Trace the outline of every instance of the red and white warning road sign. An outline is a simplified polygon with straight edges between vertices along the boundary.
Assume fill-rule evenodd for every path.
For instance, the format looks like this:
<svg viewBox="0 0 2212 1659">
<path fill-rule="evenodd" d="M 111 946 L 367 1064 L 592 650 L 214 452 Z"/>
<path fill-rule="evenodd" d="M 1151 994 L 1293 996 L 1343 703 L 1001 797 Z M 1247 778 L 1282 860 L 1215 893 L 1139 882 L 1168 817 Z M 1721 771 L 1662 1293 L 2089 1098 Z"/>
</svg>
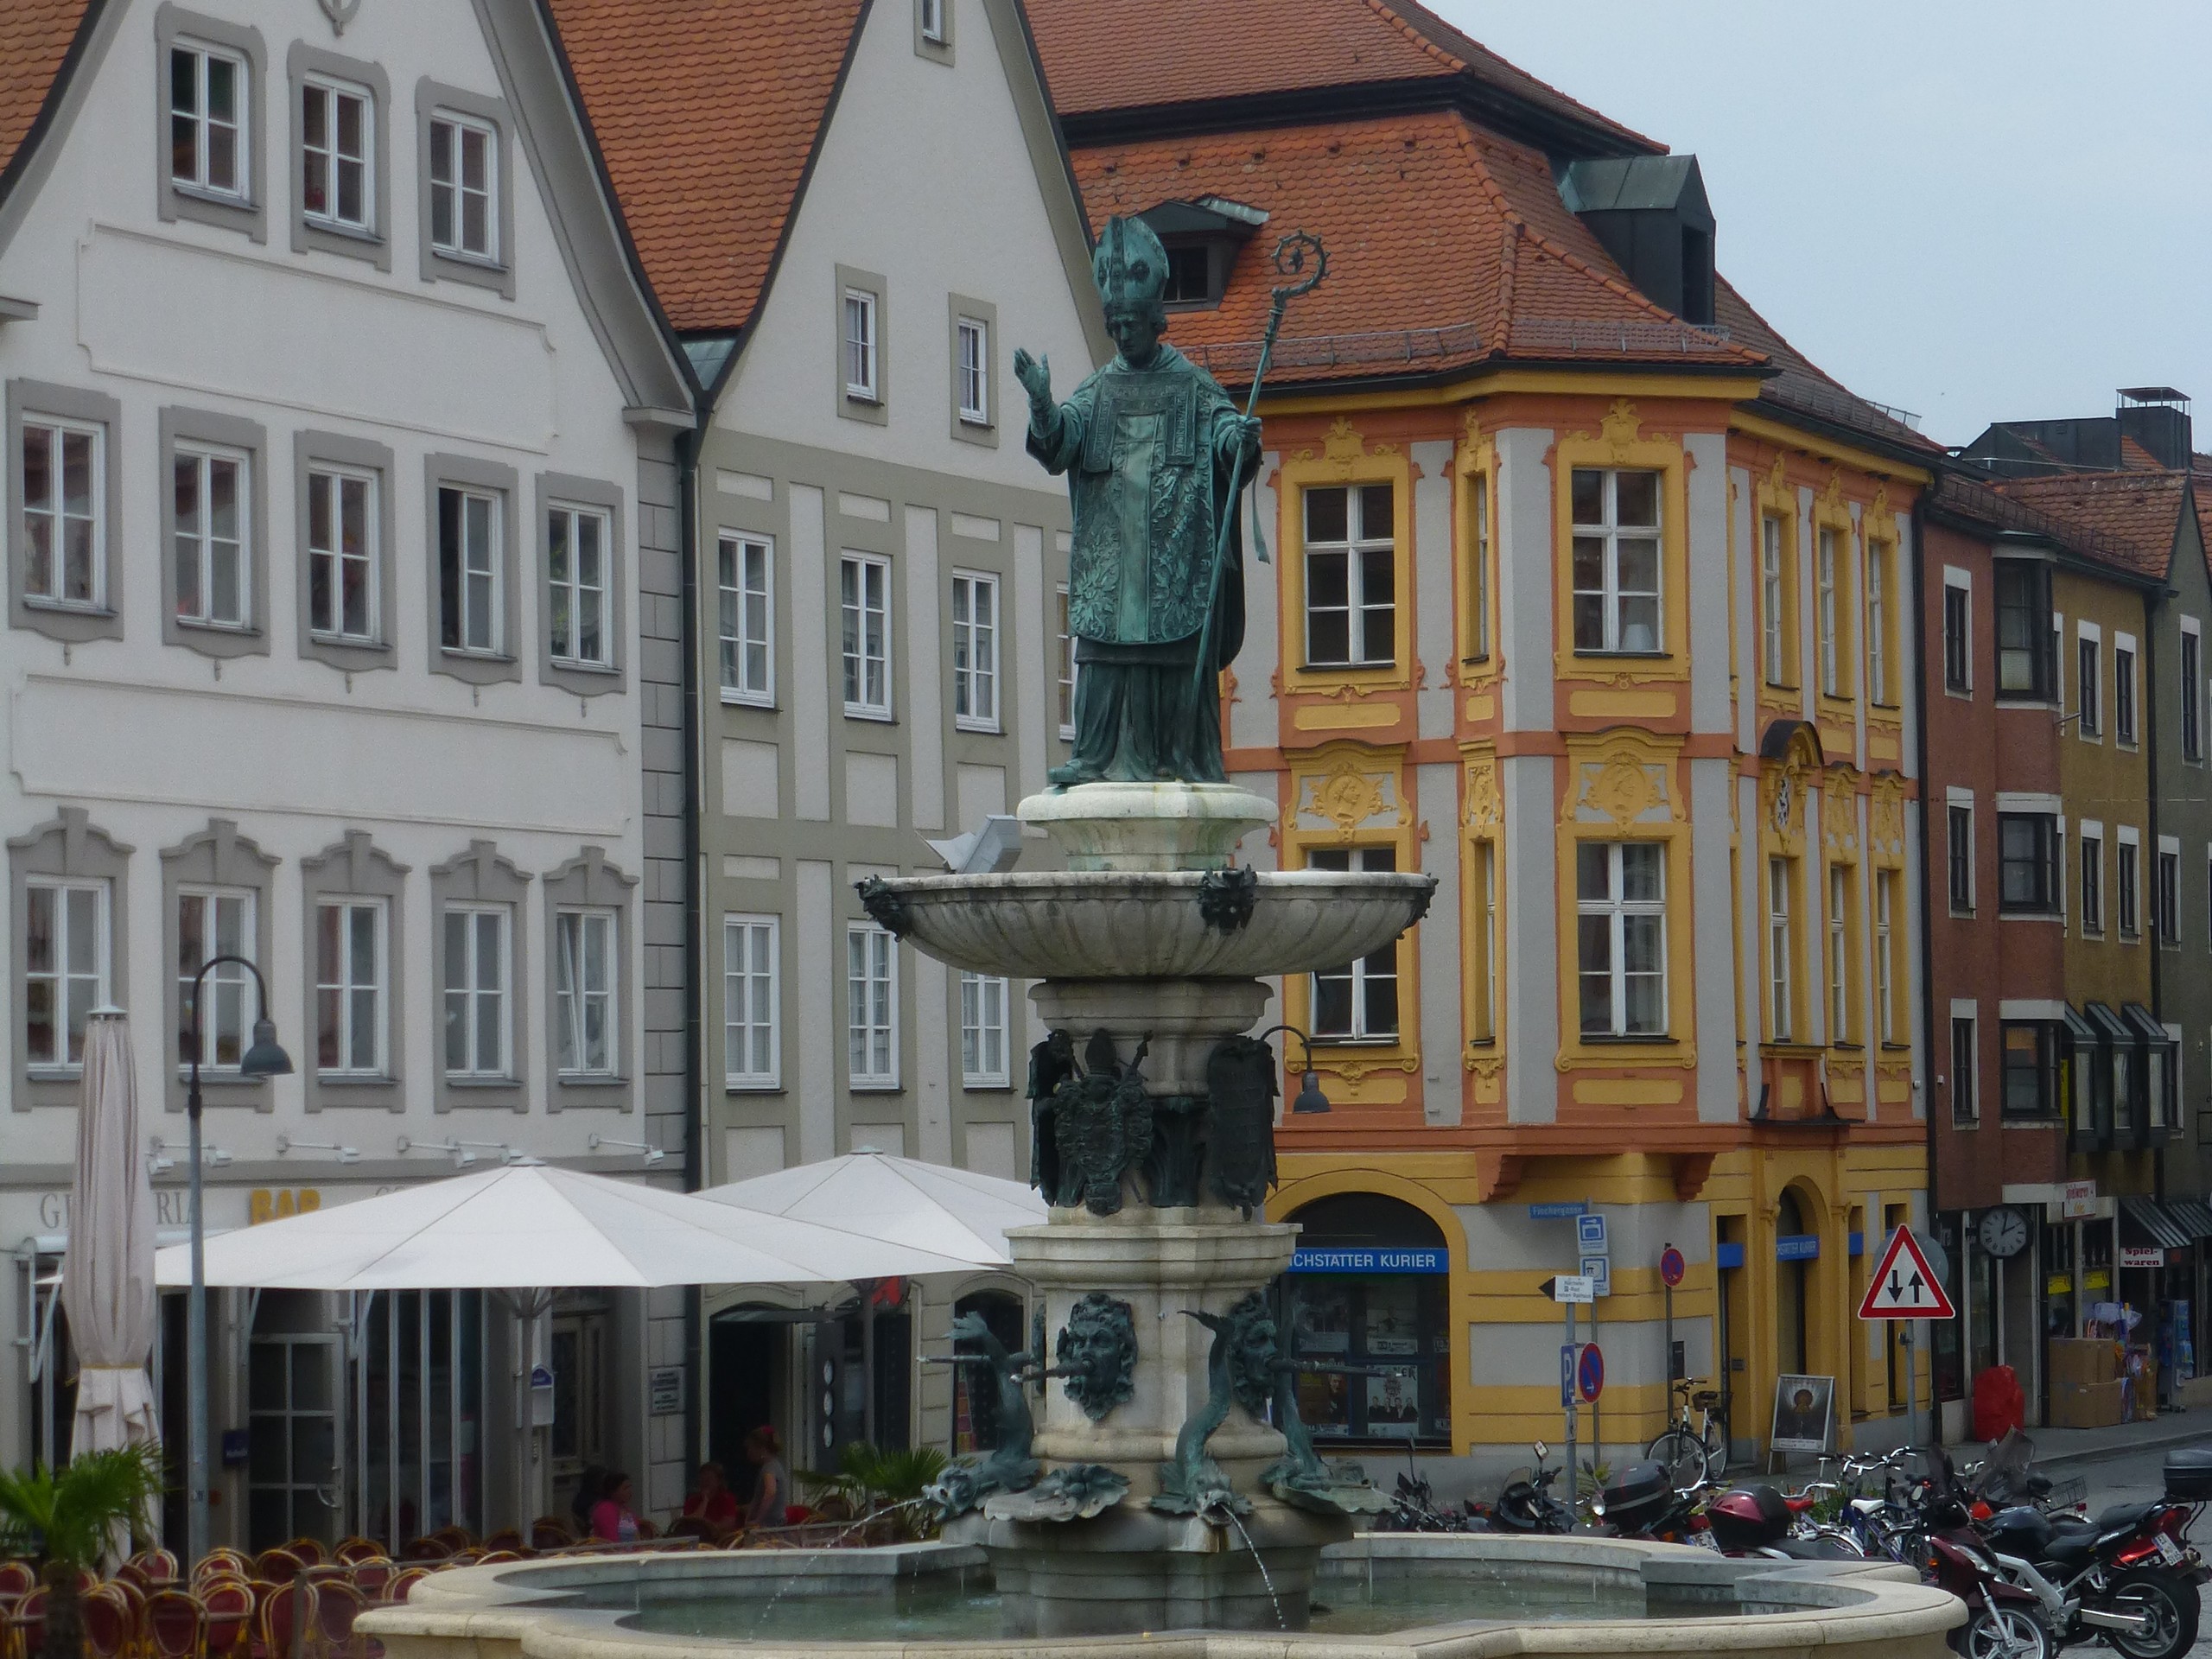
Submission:
<svg viewBox="0 0 2212 1659">
<path fill-rule="evenodd" d="M 1864 1320 L 1915 1319 L 1951 1319 L 1956 1311 L 1908 1226 L 1896 1229 L 1875 1269 L 1857 1314 Z"/>
</svg>

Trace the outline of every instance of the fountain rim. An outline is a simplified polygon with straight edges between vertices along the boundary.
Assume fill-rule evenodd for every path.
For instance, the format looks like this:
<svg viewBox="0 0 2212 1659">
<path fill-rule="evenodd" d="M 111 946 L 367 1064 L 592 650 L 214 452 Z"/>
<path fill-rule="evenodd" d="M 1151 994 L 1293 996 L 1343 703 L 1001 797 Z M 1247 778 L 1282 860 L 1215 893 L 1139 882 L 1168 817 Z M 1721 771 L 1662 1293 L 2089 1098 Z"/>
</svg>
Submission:
<svg viewBox="0 0 2212 1659">
<path fill-rule="evenodd" d="M 1363 1533 L 1329 1549 L 1380 1560 L 1477 1561 L 1504 1556 L 1532 1565 L 1575 1566 L 1636 1576 L 1645 1588 L 1728 1586 L 1737 1599 L 1771 1604 L 1800 1592 L 1803 1599 L 1782 1610 L 1684 1618 L 1599 1619 L 1523 1624 L 1484 1620 L 1433 1623 L 1375 1635 L 1191 1629 L 1088 1637 L 873 1641 L 763 1640 L 641 1631 L 623 1623 L 635 1610 L 580 1607 L 567 1601 L 588 1586 L 525 1582 L 621 1564 L 638 1576 L 678 1581 L 721 1575 L 698 1569 L 758 1560 L 761 1564 L 733 1577 L 766 1583 L 793 1576 L 790 1551 L 690 1550 L 570 1557 L 444 1570 L 416 1586 L 423 1599 L 364 1614 L 357 1628 L 382 1640 L 397 1659 L 429 1659 L 430 1645 L 511 1639 L 524 1659 L 609 1659 L 612 1652 L 633 1649 L 637 1659 L 671 1659 L 671 1655 L 790 1654 L 795 1659 L 885 1659 L 894 1653 L 922 1659 L 999 1659 L 1049 1646 L 1090 1659 L 1162 1659 L 1162 1640 L 1179 1641 L 1179 1659 L 1267 1659 L 1295 1644 L 1321 1659 L 1374 1659 L 1383 1652 L 1409 1659 L 1503 1659 L 1539 1652 L 1553 1659 L 1621 1659 L 1628 1654 L 1769 1655 L 1784 1647 L 1865 1647 L 1864 1659 L 1902 1638 L 1937 1637 L 1963 1619 L 1963 1605 L 1897 1564 L 1872 1560 L 1782 1562 L 1727 1560 L 1694 1548 L 1613 1538 Z M 930 1542 L 820 1552 L 806 1571 L 833 1557 L 827 1577 L 859 1577 L 872 1567 L 888 1579 L 918 1576 L 938 1557 L 944 1569 L 982 1564 L 980 1546 Z"/>
</svg>

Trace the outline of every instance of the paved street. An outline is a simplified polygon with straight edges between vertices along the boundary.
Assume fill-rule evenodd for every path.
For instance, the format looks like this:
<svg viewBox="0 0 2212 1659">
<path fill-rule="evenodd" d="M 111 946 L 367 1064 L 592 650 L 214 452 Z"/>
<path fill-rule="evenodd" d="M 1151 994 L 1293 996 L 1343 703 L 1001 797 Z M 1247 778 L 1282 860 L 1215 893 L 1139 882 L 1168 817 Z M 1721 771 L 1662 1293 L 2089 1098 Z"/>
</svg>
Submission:
<svg viewBox="0 0 2212 1659">
<path fill-rule="evenodd" d="M 2171 1446 L 2143 1450 L 2124 1450 L 2091 1459 L 2071 1462 L 2051 1471 L 2055 1478 L 2082 1478 L 2087 1484 L 2087 1498 L 2093 1514 L 2107 1503 L 2146 1500 L 2158 1496 L 2162 1489 L 2161 1468 Z M 2212 1628 L 2208 1628 L 2191 1651 L 2191 1659 L 2212 1659 Z M 2200 1522 L 2194 1535 L 2200 1550 L 2212 1549 L 2212 1525 Z M 2209 1424 L 2200 1444 L 2212 1445 L 2212 1424 Z"/>
</svg>

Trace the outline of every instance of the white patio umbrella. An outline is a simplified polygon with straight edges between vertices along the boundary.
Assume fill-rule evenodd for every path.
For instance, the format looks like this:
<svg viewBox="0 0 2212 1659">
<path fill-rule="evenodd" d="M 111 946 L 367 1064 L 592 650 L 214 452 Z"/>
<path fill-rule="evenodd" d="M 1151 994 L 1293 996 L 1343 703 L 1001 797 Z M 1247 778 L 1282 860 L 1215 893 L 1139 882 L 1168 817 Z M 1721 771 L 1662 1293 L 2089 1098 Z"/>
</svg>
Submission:
<svg viewBox="0 0 2212 1659">
<path fill-rule="evenodd" d="M 635 1287 L 728 1283 L 823 1283 L 965 1268 L 965 1261 L 898 1242 L 719 1203 L 630 1180 L 526 1163 L 451 1177 L 232 1231 L 206 1243 L 206 1282 L 213 1286 L 359 1291 L 428 1288 L 521 1290 L 569 1287 Z M 155 1271 L 162 1285 L 188 1282 L 188 1254 L 181 1244 L 158 1252 Z"/>
<path fill-rule="evenodd" d="M 852 1154 L 707 1189 L 700 1198 L 798 1220 L 832 1225 L 899 1245 L 920 1249 L 977 1266 L 1010 1266 L 1006 1230 L 1044 1224 L 1050 1215 L 1043 1197 L 1022 1183 L 863 1148 Z"/>
<path fill-rule="evenodd" d="M 105 1007 L 92 1012 L 84 1041 L 75 1166 L 61 1293 L 79 1366 L 72 1447 L 78 1453 L 160 1440 L 156 1406 L 146 1368 L 156 1326 L 155 1206 L 142 1144 L 127 1023 L 121 1009 Z"/>
</svg>

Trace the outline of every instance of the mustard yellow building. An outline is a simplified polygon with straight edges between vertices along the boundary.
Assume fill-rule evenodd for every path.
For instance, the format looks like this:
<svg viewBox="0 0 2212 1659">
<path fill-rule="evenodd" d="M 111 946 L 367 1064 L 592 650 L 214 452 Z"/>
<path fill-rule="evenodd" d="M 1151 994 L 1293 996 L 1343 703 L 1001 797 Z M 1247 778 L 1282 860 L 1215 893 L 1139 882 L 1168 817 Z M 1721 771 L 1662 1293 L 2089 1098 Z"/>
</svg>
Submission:
<svg viewBox="0 0 2212 1659">
<path fill-rule="evenodd" d="M 1091 215 L 1145 214 L 1170 249 L 1173 340 L 1234 388 L 1250 379 L 1283 233 L 1318 234 L 1330 253 L 1326 281 L 1293 305 L 1268 374 L 1259 530 L 1273 562 L 1246 561 L 1248 632 L 1226 714 L 1231 775 L 1281 803 L 1262 865 L 1421 868 L 1440 878 L 1429 917 L 1390 950 L 1281 987 L 1281 1018 L 1307 1033 L 1332 1111 L 1286 1119 L 1274 1215 L 1307 1230 L 1290 1290 L 1297 1351 L 1327 1366 L 1305 1381 L 1304 1414 L 1324 1442 L 1501 1464 L 1560 1433 L 1560 1312 L 1540 1287 L 1582 1266 L 1577 1211 L 1604 1217 L 1611 1292 L 1594 1308 L 1609 1381 L 1580 1428 L 1616 1459 L 1664 1427 L 1670 1362 L 1662 1251 L 1686 1258 L 1670 1329 L 1688 1374 L 1723 1379 L 1739 1449 L 1764 1443 L 1780 1375 L 1833 1376 L 1839 1445 L 1902 1440 L 1903 1352 L 1853 1311 L 1886 1229 L 1924 1216 L 1925 1170 L 1912 627 L 1913 510 L 1935 448 L 1807 365 L 1712 270 L 1713 222 L 1695 165 L 1485 59 L 1422 11 L 1345 6 L 1359 69 L 1294 16 L 1262 55 L 1212 31 L 1203 77 L 1173 68 L 1187 38 L 1103 54 L 1083 7 L 1044 3 L 1036 26 Z M 1366 86 L 1305 91 L 1266 79 L 1306 49 Z M 1268 122 L 1230 130 L 1209 87 L 1267 85 Z M 1408 29 L 1448 69 L 1417 74 L 1396 54 Z M 1141 116 L 1117 105 L 1133 73 L 1149 91 Z"/>
</svg>

